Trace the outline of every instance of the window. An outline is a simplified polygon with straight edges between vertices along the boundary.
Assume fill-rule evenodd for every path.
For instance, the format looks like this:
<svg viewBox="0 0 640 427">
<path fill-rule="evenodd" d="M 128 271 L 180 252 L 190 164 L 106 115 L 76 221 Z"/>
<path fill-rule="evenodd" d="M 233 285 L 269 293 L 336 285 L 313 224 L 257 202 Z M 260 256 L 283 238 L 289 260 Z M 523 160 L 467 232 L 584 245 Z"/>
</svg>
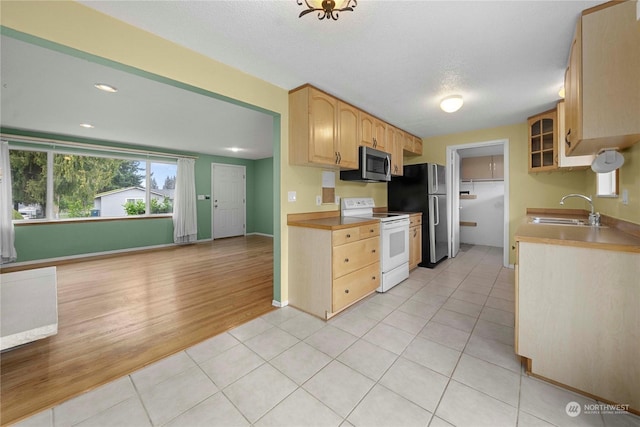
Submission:
<svg viewBox="0 0 640 427">
<path fill-rule="evenodd" d="M 47 153 L 39 151 L 22 151 L 10 150 L 10 159 L 12 186 L 13 204 L 13 219 L 40 219 L 45 218 L 46 210 L 47 180 Z"/>
<path fill-rule="evenodd" d="M 14 219 L 64 219 L 90 217 L 123 217 L 137 215 L 172 214 L 177 168 L 175 163 L 118 157 L 114 154 L 109 155 L 54 151 L 53 149 L 33 151 L 19 147 L 10 147 L 10 155 L 13 189 Z"/>
</svg>

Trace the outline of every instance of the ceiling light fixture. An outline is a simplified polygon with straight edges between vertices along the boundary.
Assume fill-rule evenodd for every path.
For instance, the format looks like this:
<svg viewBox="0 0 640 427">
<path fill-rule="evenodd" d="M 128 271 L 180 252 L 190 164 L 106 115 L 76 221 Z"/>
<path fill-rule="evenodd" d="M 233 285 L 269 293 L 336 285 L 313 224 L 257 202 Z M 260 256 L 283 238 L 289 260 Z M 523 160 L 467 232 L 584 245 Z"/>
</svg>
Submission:
<svg viewBox="0 0 640 427">
<path fill-rule="evenodd" d="M 357 6 L 357 0 L 338 0 L 340 6 L 336 8 L 336 1 L 332 0 L 297 0 L 298 6 L 306 5 L 307 9 L 302 11 L 299 15 L 299 18 L 312 12 L 318 12 L 318 19 L 322 20 L 326 18 L 330 18 L 334 20 L 338 20 L 339 16 L 338 12 L 351 11 Z"/>
<path fill-rule="evenodd" d="M 235 153 L 239 152 L 240 150 L 241 152 L 241 149 L 237 147 L 232 147 L 230 148 L 229 149 L 229 150 Z"/>
<path fill-rule="evenodd" d="M 463 100 L 462 96 L 458 95 L 452 95 L 454 96 L 449 96 L 443 99 L 440 104 L 440 108 L 444 111 L 448 113 L 452 113 L 457 111 L 461 108 L 463 104 Z"/>
<path fill-rule="evenodd" d="M 81 126 L 81 127 L 90 129 L 94 128 L 94 125 L 87 123 L 83 123 L 79 125 Z"/>
<path fill-rule="evenodd" d="M 118 91 L 118 89 L 110 85 L 103 83 L 98 83 L 94 84 L 94 87 L 100 90 L 111 93 L 114 93 Z"/>
<path fill-rule="evenodd" d="M 562 86 L 559 91 L 558 94 L 560 97 L 564 99 L 565 97 L 565 88 L 566 87 Z"/>
</svg>

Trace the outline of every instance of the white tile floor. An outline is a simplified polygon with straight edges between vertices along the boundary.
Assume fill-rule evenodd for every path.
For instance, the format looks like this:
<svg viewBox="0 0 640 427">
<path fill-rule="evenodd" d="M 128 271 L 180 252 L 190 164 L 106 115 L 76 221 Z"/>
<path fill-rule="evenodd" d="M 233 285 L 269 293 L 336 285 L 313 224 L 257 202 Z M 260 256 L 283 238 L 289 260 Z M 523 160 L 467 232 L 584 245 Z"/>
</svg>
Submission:
<svg viewBox="0 0 640 427">
<path fill-rule="evenodd" d="M 596 402 L 525 375 L 513 351 L 514 301 L 513 270 L 501 268 L 501 248 L 466 247 L 456 259 L 446 261 L 433 270 L 420 268 L 412 272 L 409 279 L 385 294 L 375 294 L 327 322 L 288 307 L 277 310 L 120 379 L 25 420 L 19 426 L 141 426 L 158 425 L 181 426 L 452 426 L 640 426 L 640 417 L 627 414 L 582 414 L 574 418 L 566 414 L 565 407 L 572 400 L 582 405 Z"/>
</svg>

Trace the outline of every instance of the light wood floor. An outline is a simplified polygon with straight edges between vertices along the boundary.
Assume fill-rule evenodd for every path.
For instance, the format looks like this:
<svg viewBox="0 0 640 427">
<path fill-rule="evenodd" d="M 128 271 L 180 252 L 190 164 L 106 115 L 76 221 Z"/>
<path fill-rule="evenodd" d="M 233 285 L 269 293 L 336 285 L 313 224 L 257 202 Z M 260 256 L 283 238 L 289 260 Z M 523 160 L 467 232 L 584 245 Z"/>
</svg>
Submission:
<svg viewBox="0 0 640 427">
<path fill-rule="evenodd" d="M 261 236 L 247 236 L 176 248 L 58 266 L 59 334 L 1 354 L 1 394 L 0 423 L 5 425 L 41 411 L 225 331 L 272 310 L 273 239 Z"/>
</svg>

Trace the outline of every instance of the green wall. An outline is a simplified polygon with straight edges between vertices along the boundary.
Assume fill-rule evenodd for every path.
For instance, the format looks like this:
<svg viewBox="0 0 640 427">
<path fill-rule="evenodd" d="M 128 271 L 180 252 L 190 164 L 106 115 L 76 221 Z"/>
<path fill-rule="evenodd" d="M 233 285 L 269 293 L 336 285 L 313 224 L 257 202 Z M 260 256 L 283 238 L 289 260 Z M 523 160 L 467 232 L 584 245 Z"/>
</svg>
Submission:
<svg viewBox="0 0 640 427">
<path fill-rule="evenodd" d="M 54 222 L 32 225 L 16 226 L 15 244 L 18 255 L 17 262 L 21 262 L 152 246 L 173 244 L 173 226 L 171 218 L 146 218 L 133 220 L 129 219 L 72 223 L 74 222 Z M 257 160 L 251 160 L 174 151 L 170 154 L 197 155 L 195 166 L 196 194 L 211 195 L 211 163 L 242 165 L 246 167 L 246 233 L 254 233 L 273 234 L 273 158 Z M 64 137 L 55 135 L 1 128 L 2 133 L 79 142 L 104 146 L 144 149 L 145 147 L 94 140 Z M 197 200 L 198 240 L 204 240 L 212 238 L 212 216 L 211 200 Z"/>
<path fill-rule="evenodd" d="M 255 184 L 254 186 L 256 194 L 254 199 L 255 203 L 255 210 L 254 221 L 255 227 L 254 231 L 262 234 L 273 235 L 274 211 L 273 207 L 273 185 L 274 169 L 273 158 L 259 159 L 255 163 Z"/>
</svg>

